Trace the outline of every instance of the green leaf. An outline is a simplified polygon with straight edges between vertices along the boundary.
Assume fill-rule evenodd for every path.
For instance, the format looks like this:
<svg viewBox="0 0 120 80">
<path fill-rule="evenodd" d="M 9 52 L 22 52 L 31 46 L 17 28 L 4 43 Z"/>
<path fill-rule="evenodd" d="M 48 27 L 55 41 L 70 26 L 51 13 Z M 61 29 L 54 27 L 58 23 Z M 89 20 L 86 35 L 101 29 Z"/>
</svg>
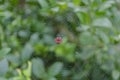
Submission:
<svg viewBox="0 0 120 80">
<path fill-rule="evenodd" d="M 56 62 L 51 66 L 50 67 L 48 70 L 48 74 L 51 76 L 55 76 L 59 74 L 63 67 L 63 64 L 60 62 Z"/>
<path fill-rule="evenodd" d="M 23 49 L 21 56 L 23 62 L 27 61 L 31 56 L 33 52 L 33 49 L 31 45 L 30 44 L 26 44 L 24 48 Z"/>
<path fill-rule="evenodd" d="M 81 43 L 81 45 L 85 45 L 84 46 L 96 44 L 99 42 L 98 38 L 90 33 L 91 32 L 85 31 L 82 33 L 81 32 L 81 37 L 80 35 L 79 39 Z"/>
<path fill-rule="evenodd" d="M 0 50 L 0 59 L 4 58 L 10 51 L 12 49 L 8 48 L 4 48 Z"/>
<path fill-rule="evenodd" d="M 112 59 L 105 61 L 104 58 L 107 58 L 105 59 L 109 58 L 111 58 L 107 56 L 109 55 L 105 56 L 106 53 L 102 55 L 105 55 L 102 57 L 105 57 L 101 59 L 103 59 L 103 64 L 102 62 L 101 69 L 102 69 L 107 72 L 112 70 L 116 67 L 114 67 L 114 61 L 113 63 Z"/>
<path fill-rule="evenodd" d="M 114 80 L 119 80 L 120 75 L 120 71 L 115 70 L 112 72 L 112 76 Z"/>
<path fill-rule="evenodd" d="M 61 1 L 57 2 L 57 3 L 60 8 L 60 9 L 64 11 L 67 7 L 67 2 L 63 1 Z"/>
<path fill-rule="evenodd" d="M 101 39 L 102 39 L 105 44 L 107 44 L 111 41 L 109 41 L 109 36 L 107 36 L 104 32 L 100 32 L 99 34 Z"/>
<path fill-rule="evenodd" d="M 42 8 L 48 8 L 48 4 L 46 0 L 38 0 L 38 1 Z"/>
<path fill-rule="evenodd" d="M 82 1 L 85 5 L 89 5 L 89 0 L 82 0 Z"/>
<path fill-rule="evenodd" d="M 53 6 L 57 5 L 56 4 L 56 1 L 54 0 L 49 0 L 50 4 Z"/>
<path fill-rule="evenodd" d="M 103 11 L 113 6 L 114 3 L 115 5 L 115 1 L 109 0 L 105 2 L 101 5 L 99 10 L 102 11 Z"/>
<path fill-rule="evenodd" d="M 28 68 L 24 70 L 23 71 L 24 75 L 28 77 L 28 78 L 31 77 L 31 62 L 28 62 Z"/>
<path fill-rule="evenodd" d="M 8 80 L 6 78 L 2 77 L 0 77 L 0 80 Z"/>
<path fill-rule="evenodd" d="M 79 57 L 81 58 L 79 59 L 86 60 L 91 58 L 96 54 L 95 51 L 95 47 L 85 47 Z"/>
<path fill-rule="evenodd" d="M 38 78 L 44 78 L 45 74 L 46 76 L 45 71 L 44 64 L 42 60 L 38 58 L 34 58 L 33 60 L 32 58 L 32 73 Z"/>
<path fill-rule="evenodd" d="M 112 26 L 112 25 L 111 21 L 107 18 L 97 18 L 99 19 L 95 19 L 92 24 L 94 26 L 98 27 L 102 27 L 111 28 Z"/>
<path fill-rule="evenodd" d="M 81 1 L 82 0 L 73 0 L 73 3 L 78 6 L 79 6 L 79 5 Z"/>
<path fill-rule="evenodd" d="M 8 71 L 9 70 L 8 63 L 7 59 L 2 59 L 4 60 L 0 61 L 0 76 L 5 76 L 5 75 Z"/>
<path fill-rule="evenodd" d="M 6 57 L 9 63 L 10 62 L 12 66 L 13 67 L 17 67 L 21 64 L 21 60 L 19 55 L 12 54 L 8 54 L 10 55 L 6 55 L 8 56 Z"/>
<path fill-rule="evenodd" d="M 54 77 L 52 77 L 47 80 L 58 80 Z"/>
</svg>

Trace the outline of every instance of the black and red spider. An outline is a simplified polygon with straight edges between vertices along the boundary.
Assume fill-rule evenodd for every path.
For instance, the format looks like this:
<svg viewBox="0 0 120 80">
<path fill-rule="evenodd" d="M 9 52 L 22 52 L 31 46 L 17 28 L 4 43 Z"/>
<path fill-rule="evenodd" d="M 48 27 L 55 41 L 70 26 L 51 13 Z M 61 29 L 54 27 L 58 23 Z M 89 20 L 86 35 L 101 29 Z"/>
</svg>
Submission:
<svg viewBox="0 0 120 80">
<path fill-rule="evenodd" d="M 55 39 L 55 42 L 58 44 L 62 43 L 62 37 L 61 36 L 57 36 Z"/>
</svg>

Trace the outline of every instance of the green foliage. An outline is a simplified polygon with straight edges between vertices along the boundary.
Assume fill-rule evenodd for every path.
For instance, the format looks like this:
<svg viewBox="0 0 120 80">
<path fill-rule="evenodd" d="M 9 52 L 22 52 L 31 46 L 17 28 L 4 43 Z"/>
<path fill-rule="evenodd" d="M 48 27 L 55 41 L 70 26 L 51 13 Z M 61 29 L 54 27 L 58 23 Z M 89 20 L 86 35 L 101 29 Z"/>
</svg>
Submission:
<svg viewBox="0 0 120 80">
<path fill-rule="evenodd" d="M 2 50 L 1 48 L 0 55 L 0 59 L 4 58 L 10 51 L 10 48 L 3 48 Z"/>
<path fill-rule="evenodd" d="M 37 59 L 33 59 L 32 62 L 32 70 L 34 75 L 39 78 L 44 78 L 45 76 L 45 72 L 44 65 L 42 61 L 43 60 Z"/>
<path fill-rule="evenodd" d="M 120 80 L 120 22 L 120 0 L 2 0 L 0 3 L 0 80 Z M 62 43 L 58 44 L 54 41 L 57 35 L 62 35 Z"/>
</svg>

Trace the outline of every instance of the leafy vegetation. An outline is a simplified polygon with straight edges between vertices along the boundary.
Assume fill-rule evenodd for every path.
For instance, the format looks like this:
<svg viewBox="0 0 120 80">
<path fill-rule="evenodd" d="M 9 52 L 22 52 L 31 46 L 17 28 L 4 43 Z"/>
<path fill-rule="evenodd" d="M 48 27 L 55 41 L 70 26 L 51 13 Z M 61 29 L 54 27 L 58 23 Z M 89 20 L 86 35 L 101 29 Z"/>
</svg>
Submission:
<svg viewBox="0 0 120 80">
<path fill-rule="evenodd" d="M 120 0 L 0 0 L 0 80 L 120 80 L 120 5 Z M 62 43 L 56 44 L 54 40 L 58 34 L 59 35 L 62 36 Z"/>
</svg>

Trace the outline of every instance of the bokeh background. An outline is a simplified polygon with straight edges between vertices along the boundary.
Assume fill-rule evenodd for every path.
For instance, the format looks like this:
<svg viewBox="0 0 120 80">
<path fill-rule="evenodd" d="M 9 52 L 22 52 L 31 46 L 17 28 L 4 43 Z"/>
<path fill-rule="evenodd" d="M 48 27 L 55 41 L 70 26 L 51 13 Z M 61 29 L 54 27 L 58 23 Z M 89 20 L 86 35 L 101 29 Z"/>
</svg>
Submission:
<svg viewBox="0 0 120 80">
<path fill-rule="evenodd" d="M 120 0 L 0 0 L 0 80 L 120 80 Z M 62 41 L 59 45 L 55 43 L 55 39 L 58 35 L 62 37 Z"/>
</svg>

